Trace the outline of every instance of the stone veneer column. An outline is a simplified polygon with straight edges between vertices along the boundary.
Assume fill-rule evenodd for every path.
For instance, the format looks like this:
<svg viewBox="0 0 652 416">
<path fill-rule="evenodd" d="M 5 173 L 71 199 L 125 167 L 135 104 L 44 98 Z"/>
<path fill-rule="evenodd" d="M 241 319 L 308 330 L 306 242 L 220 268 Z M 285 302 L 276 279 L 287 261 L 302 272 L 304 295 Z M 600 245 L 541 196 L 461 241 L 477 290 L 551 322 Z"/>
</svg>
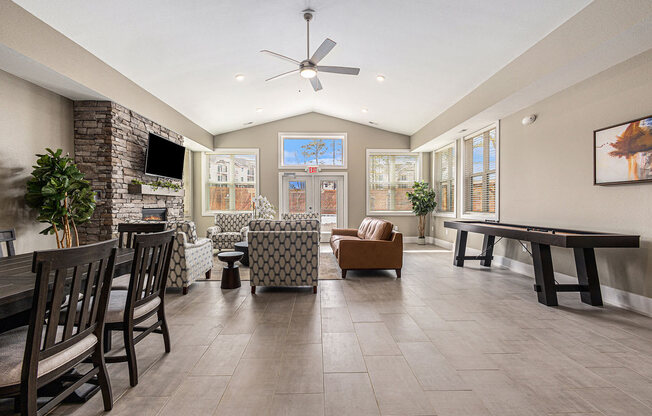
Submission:
<svg viewBox="0 0 652 416">
<path fill-rule="evenodd" d="M 184 189 L 180 189 L 177 196 L 144 195 L 128 194 L 128 184 L 134 179 L 150 182 L 158 178 L 144 175 L 145 156 L 149 131 L 182 145 L 184 137 L 116 103 L 108 101 L 75 101 L 74 106 L 74 133 L 75 161 L 98 195 L 97 207 L 90 222 L 79 227 L 80 240 L 83 244 L 106 240 L 116 236 L 117 223 L 141 220 L 141 208 L 164 207 L 168 208 L 168 220 L 179 220 L 183 218 Z M 182 185 L 181 181 L 172 181 Z"/>
</svg>

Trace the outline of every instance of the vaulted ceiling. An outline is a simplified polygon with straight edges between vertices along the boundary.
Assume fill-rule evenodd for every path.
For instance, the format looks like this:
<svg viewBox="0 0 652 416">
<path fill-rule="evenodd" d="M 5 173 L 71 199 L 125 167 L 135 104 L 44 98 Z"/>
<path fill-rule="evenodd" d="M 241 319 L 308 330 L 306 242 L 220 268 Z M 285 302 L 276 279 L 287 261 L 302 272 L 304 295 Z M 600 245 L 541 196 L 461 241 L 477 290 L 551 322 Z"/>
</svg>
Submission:
<svg viewBox="0 0 652 416">
<path fill-rule="evenodd" d="M 133 0 L 92 1 L 80 0 L 45 1 L 37 0 L 14 0 L 21 6 L 92 53 L 211 133 L 216 134 L 312 111 L 366 124 L 373 122 L 380 128 L 406 134 L 413 133 L 467 94 L 591 2 L 587 0 L 312 0 L 193 0 L 189 1 Z M 320 64 L 361 67 L 360 76 L 319 74 L 324 90 L 314 92 L 307 81 L 296 75 L 269 82 L 264 79 L 295 68 L 293 64 L 258 53 L 265 48 L 302 61 L 306 53 L 306 30 L 301 11 L 308 6 L 316 11 L 311 27 L 310 47 L 313 52 L 327 36 L 338 44 Z M 375 79 L 379 73 L 386 77 L 382 84 Z M 235 80 L 236 73 L 244 75 L 244 81 Z"/>
</svg>

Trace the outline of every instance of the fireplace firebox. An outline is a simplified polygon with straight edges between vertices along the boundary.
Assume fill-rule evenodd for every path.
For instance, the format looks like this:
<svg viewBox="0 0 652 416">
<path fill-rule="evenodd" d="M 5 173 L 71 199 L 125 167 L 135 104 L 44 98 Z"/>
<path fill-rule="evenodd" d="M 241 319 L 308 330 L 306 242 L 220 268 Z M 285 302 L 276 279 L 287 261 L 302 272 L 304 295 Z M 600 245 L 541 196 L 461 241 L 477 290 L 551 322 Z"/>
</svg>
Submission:
<svg viewBox="0 0 652 416">
<path fill-rule="evenodd" d="M 167 208 L 142 208 L 142 220 L 147 221 L 167 221 Z"/>
</svg>

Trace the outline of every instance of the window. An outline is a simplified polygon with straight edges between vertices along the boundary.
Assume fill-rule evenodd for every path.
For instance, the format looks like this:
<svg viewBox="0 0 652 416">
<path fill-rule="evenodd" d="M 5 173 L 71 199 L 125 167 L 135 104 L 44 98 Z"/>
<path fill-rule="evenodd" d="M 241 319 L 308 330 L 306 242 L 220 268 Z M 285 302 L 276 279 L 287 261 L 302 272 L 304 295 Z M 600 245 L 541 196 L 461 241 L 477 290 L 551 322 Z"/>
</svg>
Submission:
<svg viewBox="0 0 652 416">
<path fill-rule="evenodd" d="M 411 153 L 407 150 L 375 150 L 367 149 L 367 215 L 380 214 L 402 215 L 412 213 L 411 206 L 406 194 L 413 189 L 414 182 L 420 180 L 420 174 L 421 158 L 419 153 Z"/>
<path fill-rule="evenodd" d="M 455 216 L 456 208 L 455 198 L 456 196 L 456 141 L 434 152 L 433 166 L 434 170 L 433 182 L 437 197 L 437 205 L 435 215 L 440 214 L 446 216 Z"/>
<path fill-rule="evenodd" d="M 202 168 L 203 190 L 202 195 L 204 216 L 217 212 L 230 211 L 234 212 L 251 210 L 251 199 L 257 194 L 258 162 L 258 149 L 218 149 L 214 152 L 202 154 Z"/>
<path fill-rule="evenodd" d="M 497 218 L 497 207 L 498 165 L 497 161 L 498 137 L 498 125 L 496 124 L 464 138 L 463 143 L 463 164 L 464 168 L 463 189 L 463 212 L 465 216 Z"/>
<path fill-rule="evenodd" d="M 324 135 L 279 133 L 279 168 L 302 168 L 308 166 L 319 166 L 324 168 L 341 169 L 346 168 L 346 134 L 330 134 Z"/>
</svg>

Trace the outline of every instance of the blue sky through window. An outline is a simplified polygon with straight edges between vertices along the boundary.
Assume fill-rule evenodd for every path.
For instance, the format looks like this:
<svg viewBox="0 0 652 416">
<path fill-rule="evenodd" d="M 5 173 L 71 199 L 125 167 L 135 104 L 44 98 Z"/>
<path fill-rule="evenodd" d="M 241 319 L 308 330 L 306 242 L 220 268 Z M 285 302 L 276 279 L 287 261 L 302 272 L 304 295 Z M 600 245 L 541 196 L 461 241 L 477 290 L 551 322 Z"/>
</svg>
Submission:
<svg viewBox="0 0 652 416">
<path fill-rule="evenodd" d="M 342 139 L 305 139 L 285 138 L 283 141 L 283 164 L 287 166 L 300 165 L 343 166 Z M 318 148 L 318 152 L 315 152 L 315 148 Z"/>
</svg>

